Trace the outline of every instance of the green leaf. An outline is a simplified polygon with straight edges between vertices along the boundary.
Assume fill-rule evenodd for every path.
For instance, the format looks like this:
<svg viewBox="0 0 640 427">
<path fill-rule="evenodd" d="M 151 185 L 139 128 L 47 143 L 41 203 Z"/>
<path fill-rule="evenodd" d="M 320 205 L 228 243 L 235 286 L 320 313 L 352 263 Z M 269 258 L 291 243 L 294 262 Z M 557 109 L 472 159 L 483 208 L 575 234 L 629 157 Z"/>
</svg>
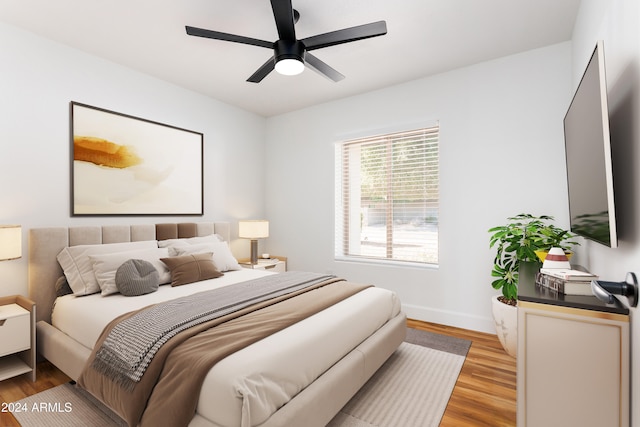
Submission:
<svg viewBox="0 0 640 427">
<path fill-rule="evenodd" d="M 501 287 L 506 298 L 517 298 L 518 269 L 520 261 L 535 261 L 539 263 L 539 259 L 535 253 L 536 250 L 547 250 L 554 246 L 558 246 L 568 251 L 578 242 L 569 240 L 575 237 L 571 232 L 562 229 L 548 222 L 553 221 L 553 217 L 547 215 L 535 216 L 531 214 L 522 213 L 508 218 L 508 222 L 504 225 L 489 228 L 490 238 L 490 248 L 495 248 L 494 266 L 491 275 L 498 278 L 491 285 L 497 289 Z"/>
</svg>

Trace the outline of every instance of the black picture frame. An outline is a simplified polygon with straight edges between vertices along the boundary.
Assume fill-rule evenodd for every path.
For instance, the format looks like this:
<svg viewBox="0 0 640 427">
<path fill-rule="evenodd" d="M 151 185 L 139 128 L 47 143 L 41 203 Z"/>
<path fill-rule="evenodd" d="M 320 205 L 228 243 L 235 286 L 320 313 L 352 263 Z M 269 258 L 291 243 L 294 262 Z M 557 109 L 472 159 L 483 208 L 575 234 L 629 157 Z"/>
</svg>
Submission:
<svg viewBox="0 0 640 427">
<path fill-rule="evenodd" d="M 204 215 L 204 190 L 203 173 L 204 137 L 201 133 L 72 101 L 70 105 L 71 185 L 71 216 L 152 215 Z"/>
</svg>

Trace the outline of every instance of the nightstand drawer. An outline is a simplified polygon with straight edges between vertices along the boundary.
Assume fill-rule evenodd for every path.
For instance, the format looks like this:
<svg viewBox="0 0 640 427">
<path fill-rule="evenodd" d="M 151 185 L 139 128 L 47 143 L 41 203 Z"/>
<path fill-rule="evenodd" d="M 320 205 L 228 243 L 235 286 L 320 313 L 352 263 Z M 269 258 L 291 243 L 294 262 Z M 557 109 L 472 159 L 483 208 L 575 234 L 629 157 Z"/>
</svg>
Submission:
<svg viewBox="0 0 640 427">
<path fill-rule="evenodd" d="M 259 259 L 257 264 L 252 264 L 246 260 L 241 260 L 240 265 L 245 268 L 264 270 L 277 273 L 281 273 L 286 271 L 286 261 L 279 259 L 274 258 L 269 260 Z"/>
<path fill-rule="evenodd" d="M 2 356 L 29 349 L 31 344 L 30 329 L 30 312 L 15 304 L 10 304 L 0 307 L 0 356 Z"/>
<path fill-rule="evenodd" d="M 269 271 L 281 273 L 286 271 L 285 264 L 284 262 L 279 262 L 277 263 L 263 266 L 262 268 Z"/>
</svg>

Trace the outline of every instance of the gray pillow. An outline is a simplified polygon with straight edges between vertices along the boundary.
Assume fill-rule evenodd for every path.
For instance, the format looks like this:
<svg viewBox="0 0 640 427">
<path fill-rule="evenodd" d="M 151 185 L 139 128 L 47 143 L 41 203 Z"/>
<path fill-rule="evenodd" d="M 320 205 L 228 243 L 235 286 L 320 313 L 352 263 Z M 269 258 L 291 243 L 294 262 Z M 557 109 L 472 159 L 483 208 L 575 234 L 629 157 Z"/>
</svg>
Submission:
<svg viewBox="0 0 640 427">
<path fill-rule="evenodd" d="M 116 271 L 115 282 L 120 293 L 126 296 L 139 296 L 157 291 L 159 286 L 159 273 L 151 263 L 147 261 L 138 259 L 130 259 L 123 263 Z"/>
<path fill-rule="evenodd" d="M 69 285 L 65 276 L 64 275 L 57 279 L 55 286 L 56 294 L 57 297 L 61 297 L 68 294 L 72 294 L 73 292 Z"/>
</svg>

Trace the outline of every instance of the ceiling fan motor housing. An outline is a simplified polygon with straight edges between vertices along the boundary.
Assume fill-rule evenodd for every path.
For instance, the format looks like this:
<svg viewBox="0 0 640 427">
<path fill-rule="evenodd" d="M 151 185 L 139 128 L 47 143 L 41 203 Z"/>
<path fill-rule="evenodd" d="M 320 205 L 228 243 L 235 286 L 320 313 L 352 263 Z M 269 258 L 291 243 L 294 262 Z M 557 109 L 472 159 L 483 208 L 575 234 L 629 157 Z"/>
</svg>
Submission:
<svg viewBox="0 0 640 427">
<path fill-rule="evenodd" d="M 292 59 L 297 60 L 304 63 L 305 49 L 305 44 L 298 40 L 281 40 L 274 42 L 274 59 L 276 63 L 284 59 Z"/>
</svg>

